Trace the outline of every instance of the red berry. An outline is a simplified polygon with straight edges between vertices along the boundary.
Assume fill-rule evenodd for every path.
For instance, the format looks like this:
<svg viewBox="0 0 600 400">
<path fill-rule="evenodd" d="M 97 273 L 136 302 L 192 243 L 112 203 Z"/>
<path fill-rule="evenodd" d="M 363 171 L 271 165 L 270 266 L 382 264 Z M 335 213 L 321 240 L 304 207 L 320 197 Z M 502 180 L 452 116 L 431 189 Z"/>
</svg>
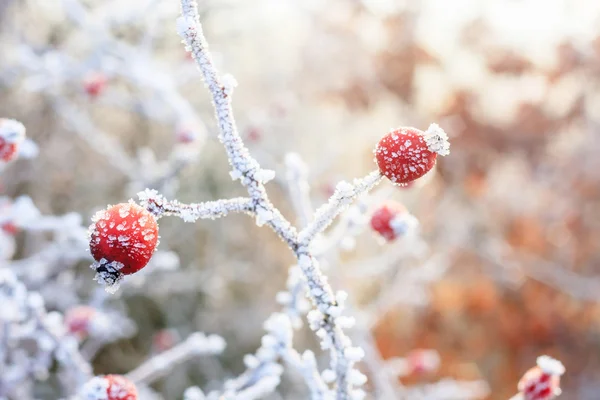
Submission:
<svg viewBox="0 0 600 400">
<path fill-rule="evenodd" d="M 101 94 L 104 90 L 107 84 L 107 80 L 103 73 L 92 73 L 85 78 L 84 83 L 84 88 L 86 92 L 90 97 L 94 98 Z"/>
<path fill-rule="evenodd" d="M 560 384 L 560 377 L 564 372 L 564 366 L 558 361 L 546 356 L 542 356 L 538 358 L 537 366 L 527 371 L 519 382 L 518 388 L 522 395 L 524 400 L 548 400 L 553 399 L 561 393 Z"/>
<path fill-rule="evenodd" d="M 449 144 L 446 133 L 436 124 L 432 124 L 425 133 L 415 128 L 401 128 L 390 132 L 380 140 L 374 151 L 378 167 L 381 173 L 395 184 L 405 184 L 421 177 L 433 168 L 438 154 L 443 155 L 449 154 Z"/>
<path fill-rule="evenodd" d="M 10 235 L 16 235 L 16 234 L 19 230 L 19 229 L 15 224 L 15 223 L 11 221 L 7 221 L 9 222 L 6 222 L 1 225 L 1 229 L 5 232 Z"/>
<path fill-rule="evenodd" d="M 406 357 L 407 364 L 409 372 L 416 375 L 430 373 L 434 372 L 438 369 L 440 362 L 440 357 L 438 353 L 434 350 L 420 349 L 415 349 L 409 353 Z"/>
<path fill-rule="evenodd" d="M 247 137 L 250 142 L 259 142 L 262 136 L 261 131 L 259 128 L 255 127 L 251 127 L 248 131 L 247 133 Z"/>
<path fill-rule="evenodd" d="M 195 142 L 199 138 L 199 134 L 198 129 L 195 124 L 191 124 L 185 123 L 187 124 L 180 124 L 176 129 L 176 139 L 178 143 L 187 144 Z"/>
<path fill-rule="evenodd" d="M 138 394 L 135 385 L 125 377 L 118 375 L 107 375 L 93 378 L 85 384 L 82 390 L 81 397 L 86 400 L 138 400 Z"/>
<path fill-rule="evenodd" d="M 127 203 L 121 203 L 99 212 L 93 218 L 94 223 L 90 227 L 90 251 L 96 261 L 92 266 L 97 272 L 95 279 L 114 288 L 117 283 L 126 275 L 135 273 L 147 265 L 158 243 L 158 227 L 155 216 L 145 209 L 131 201 Z"/>
<path fill-rule="evenodd" d="M 173 331 L 169 329 L 163 329 L 155 334 L 153 341 L 153 345 L 154 349 L 158 352 L 163 352 L 170 349 L 176 344 L 177 340 L 177 334 Z"/>
<path fill-rule="evenodd" d="M 372 229 L 379 233 L 383 237 L 389 241 L 393 240 L 410 232 L 418 223 L 415 217 L 410 214 L 402 204 L 390 201 L 378 207 L 373 213 L 370 221 Z"/>
<path fill-rule="evenodd" d="M 18 121 L 10 119 L 0 119 L 0 161 L 8 162 L 16 158 L 19 147 L 21 143 L 25 138 L 25 127 Z"/>
<path fill-rule="evenodd" d="M 80 338 L 86 337 L 90 331 L 93 318 L 96 314 L 96 310 L 89 306 L 77 306 L 70 309 L 66 312 L 64 321 L 67 328 L 68 332 Z"/>
</svg>

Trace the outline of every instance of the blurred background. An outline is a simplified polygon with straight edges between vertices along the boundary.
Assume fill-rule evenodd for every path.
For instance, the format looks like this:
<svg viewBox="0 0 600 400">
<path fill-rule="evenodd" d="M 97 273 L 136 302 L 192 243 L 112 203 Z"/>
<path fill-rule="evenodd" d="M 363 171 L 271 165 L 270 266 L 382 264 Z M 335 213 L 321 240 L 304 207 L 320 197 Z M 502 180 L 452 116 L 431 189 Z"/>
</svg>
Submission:
<svg viewBox="0 0 600 400">
<path fill-rule="evenodd" d="M 566 364 L 562 399 L 600 399 L 600 19 L 600 2 L 591 0 L 254 0 L 208 0 L 199 2 L 203 26 L 219 71 L 233 74 L 239 83 L 232 102 L 245 143 L 264 168 L 276 170 L 278 178 L 267 186 L 275 203 L 289 219 L 295 220 L 285 181 L 285 154 L 295 151 L 307 165 L 313 207 L 324 204 L 338 181 L 362 177 L 375 168 L 372 151 L 379 138 L 393 128 L 406 125 L 424 129 L 435 121 L 451 136 L 451 155 L 439 160 L 436 170 L 408 187 L 395 187 L 385 182 L 354 211 L 364 214 L 359 232 L 345 232 L 338 249 L 326 253 L 326 273 L 334 287 L 347 289 L 360 329 L 366 330 L 384 360 L 407 356 L 417 349 L 433 349 L 439 356 L 439 367 L 400 374 L 399 382 L 408 388 L 450 378 L 458 382 L 486 381 L 489 389 L 469 398 L 508 399 L 517 392 L 517 382 L 539 354 L 549 354 Z M 209 96 L 174 27 L 180 4 L 174 0 L 0 0 L 0 116 L 22 120 L 40 153 L 35 158 L 25 156 L 5 168 L 0 179 L 2 194 L 8 199 L 27 194 L 44 215 L 78 212 L 85 226 L 95 211 L 128 199 L 148 186 L 187 203 L 240 196 L 244 189 L 229 178 L 226 156 L 218 140 Z M 126 373 L 156 352 L 199 330 L 222 335 L 229 344 L 222 357 L 196 360 L 176 368 L 151 386 L 159 398 L 178 399 L 188 385 L 212 385 L 243 370 L 242 357 L 259 347 L 263 321 L 280 307 L 273 299 L 284 287 L 292 255 L 269 229 L 260 229 L 246 216 L 187 224 L 178 219 L 161 219 L 161 255 L 154 270 L 134 279 L 115 296 L 101 300 L 102 306 L 122 310 L 137 326 L 136 332 L 100 347 L 92 358 L 95 373 Z M 48 308 L 64 312 L 80 304 L 99 304 L 89 258 L 71 262 L 50 277 L 44 295 Z M 419 234 L 384 244 L 363 221 L 379 202 L 389 199 L 401 202 L 420 222 Z M 36 233 L 4 231 L 15 239 L 15 251 L 2 258 L 18 260 L 37 252 L 50 238 Z M 304 398 L 299 378 L 287 375 L 273 399 Z M 318 348 L 310 330 L 303 328 L 294 339 L 298 348 Z"/>
</svg>

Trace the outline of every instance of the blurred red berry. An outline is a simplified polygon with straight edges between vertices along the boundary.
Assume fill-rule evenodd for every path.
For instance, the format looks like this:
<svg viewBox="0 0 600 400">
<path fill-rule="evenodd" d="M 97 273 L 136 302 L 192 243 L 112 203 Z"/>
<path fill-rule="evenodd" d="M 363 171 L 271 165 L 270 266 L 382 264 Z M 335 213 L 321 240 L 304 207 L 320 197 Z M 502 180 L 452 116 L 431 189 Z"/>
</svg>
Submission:
<svg viewBox="0 0 600 400">
<path fill-rule="evenodd" d="M 25 138 L 25 127 L 18 121 L 10 119 L 0 119 L 0 160 L 7 162 L 11 161 L 16 158 L 19 147 L 21 143 Z"/>
<path fill-rule="evenodd" d="M 66 311 L 64 323 L 67 328 L 68 332 L 80 338 L 87 337 L 90 331 L 92 320 L 96 314 L 96 310 L 89 306 L 77 306 Z"/>
<path fill-rule="evenodd" d="M 537 361 L 537 366 L 532 368 L 526 372 L 522 379 L 519 381 L 518 388 L 522 396 L 523 400 L 548 400 L 553 399 L 561 393 L 560 384 L 560 376 L 564 373 L 565 369 L 561 362 L 550 357 L 546 356 L 540 356 Z"/>
<path fill-rule="evenodd" d="M 104 74 L 100 73 L 92 73 L 85 78 L 84 83 L 84 90 L 90 97 L 94 98 L 100 95 L 104 90 L 107 84 L 107 80 Z"/>
<path fill-rule="evenodd" d="M 92 266 L 97 272 L 95 279 L 110 286 L 118 283 L 124 275 L 133 274 L 147 265 L 158 243 L 158 226 L 155 216 L 145 209 L 130 201 L 129 203 L 121 203 L 99 212 L 93 218 L 94 223 L 90 227 L 90 248 L 92 255 L 96 261 Z"/>
<path fill-rule="evenodd" d="M 247 139 L 251 142 L 258 142 L 261 138 L 262 137 L 260 129 L 255 127 L 253 127 L 249 129 L 247 133 Z"/>
<path fill-rule="evenodd" d="M 15 235 L 19 230 L 19 229 L 15 224 L 15 223 L 11 221 L 7 221 L 9 222 L 6 222 L 1 225 L 1 229 L 6 233 L 10 235 Z"/>
<path fill-rule="evenodd" d="M 391 241 L 406 234 L 418 224 L 416 218 L 410 214 L 402 204 L 390 201 L 379 206 L 377 208 L 372 214 L 370 223 L 373 230 L 374 230 L 388 241 Z"/>
<path fill-rule="evenodd" d="M 443 155 L 449 154 L 449 143 L 446 133 L 436 124 L 432 124 L 425 133 L 415 128 L 400 128 L 389 133 L 380 140 L 374 151 L 377 164 L 380 172 L 395 184 L 406 184 L 419 178 L 431 170 L 435 164 L 438 154 Z"/>
<path fill-rule="evenodd" d="M 188 144 L 193 142 L 196 140 L 197 136 L 195 132 L 191 130 L 184 129 L 182 130 L 178 130 L 176 134 L 176 139 L 178 143 Z"/>
<path fill-rule="evenodd" d="M 153 339 L 153 345 L 154 349 L 158 352 L 163 352 L 173 347 L 177 341 L 177 337 L 176 333 L 169 329 L 164 329 L 158 332 L 157 332 Z"/>
<path fill-rule="evenodd" d="M 86 400 L 138 400 L 138 394 L 135 385 L 125 377 L 117 375 L 96 376 L 86 383 L 82 389 L 81 397 Z"/>
<path fill-rule="evenodd" d="M 409 353 L 406 357 L 407 366 L 409 374 L 423 374 L 435 372 L 438 368 L 440 363 L 440 359 L 439 355 L 436 350 L 420 349 L 415 349 Z"/>
</svg>

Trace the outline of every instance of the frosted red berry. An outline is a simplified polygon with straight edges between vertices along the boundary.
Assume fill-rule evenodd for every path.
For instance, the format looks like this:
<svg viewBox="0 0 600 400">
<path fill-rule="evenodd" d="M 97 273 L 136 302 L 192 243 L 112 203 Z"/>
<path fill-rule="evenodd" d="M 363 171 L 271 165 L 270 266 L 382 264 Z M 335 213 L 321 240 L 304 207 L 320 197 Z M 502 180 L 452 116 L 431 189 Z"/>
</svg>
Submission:
<svg viewBox="0 0 600 400">
<path fill-rule="evenodd" d="M 556 398 L 561 393 L 560 384 L 560 377 L 565 371 L 564 367 L 560 361 L 555 360 L 547 356 L 540 356 L 537 361 L 537 366 L 527 371 L 519 382 L 518 387 L 523 400 L 548 400 Z"/>
<path fill-rule="evenodd" d="M 94 216 L 93 223 L 90 227 L 90 251 L 96 262 L 91 266 L 97 271 L 95 279 L 111 287 L 115 286 L 126 275 L 135 273 L 146 266 L 155 250 L 158 243 L 158 226 L 155 216 L 145 209 L 130 201 L 129 203 L 121 203 L 99 212 Z"/>
<path fill-rule="evenodd" d="M 119 375 L 107 375 L 93 378 L 83 386 L 80 397 L 85 400 L 138 400 L 138 395 L 136 387 L 131 381 L 124 377 Z"/>
<path fill-rule="evenodd" d="M 18 121 L 10 119 L 0 119 L 0 161 L 7 162 L 14 160 L 18 153 L 19 148 L 25 137 L 25 127 Z"/>
<path fill-rule="evenodd" d="M 374 150 L 376 162 L 381 173 L 395 184 L 406 184 L 420 178 L 432 169 L 436 162 L 437 155 L 449 155 L 449 142 L 446 134 L 437 124 L 433 124 L 424 132 L 414 128 L 406 127 L 397 129 L 390 132 L 381 139 Z"/>
<path fill-rule="evenodd" d="M 373 212 L 370 222 L 372 229 L 384 238 L 389 241 L 393 240 L 408 233 L 418 225 L 418 222 L 415 217 L 410 214 L 402 204 L 390 201 L 380 205 Z"/>
<path fill-rule="evenodd" d="M 107 84 L 107 80 L 104 74 L 100 73 L 92 73 L 85 78 L 84 83 L 84 90 L 90 97 L 94 98 L 100 95 L 104 91 Z"/>
</svg>

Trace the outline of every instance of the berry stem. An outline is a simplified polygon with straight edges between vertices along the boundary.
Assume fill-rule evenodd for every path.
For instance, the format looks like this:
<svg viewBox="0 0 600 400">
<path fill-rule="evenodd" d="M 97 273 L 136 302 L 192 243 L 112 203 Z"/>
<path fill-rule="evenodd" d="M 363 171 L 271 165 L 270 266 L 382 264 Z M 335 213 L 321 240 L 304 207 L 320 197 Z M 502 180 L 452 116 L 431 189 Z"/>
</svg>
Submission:
<svg viewBox="0 0 600 400">
<path fill-rule="evenodd" d="M 225 341 L 219 336 L 214 335 L 208 336 L 199 332 L 191 335 L 183 342 L 164 352 L 150 359 L 127 374 L 126 378 L 133 382 L 137 385 L 142 384 L 149 384 L 153 382 L 171 371 L 173 367 L 201 354 L 219 354 L 225 349 Z"/>
<path fill-rule="evenodd" d="M 188 204 L 182 203 L 176 200 L 171 201 L 167 200 L 155 190 L 145 189 L 147 190 L 138 193 L 141 205 L 158 218 L 165 216 L 176 216 L 181 218 L 186 222 L 194 222 L 200 219 L 214 219 L 225 216 L 232 212 L 243 212 L 253 215 L 255 209 L 253 199 L 245 198 L 237 198 L 222 200 Z"/>
<path fill-rule="evenodd" d="M 334 193 L 325 205 L 319 208 L 316 212 L 313 221 L 299 233 L 299 241 L 301 246 L 308 246 L 318 234 L 323 232 L 344 209 L 346 209 L 353 200 L 360 195 L 369 191 L 381 181 L 382 176 L 379 170 L 372 172 L 362 179 L 355 179 L 352 185 L 343 181 L 338 184 Z"/>
</svg>

